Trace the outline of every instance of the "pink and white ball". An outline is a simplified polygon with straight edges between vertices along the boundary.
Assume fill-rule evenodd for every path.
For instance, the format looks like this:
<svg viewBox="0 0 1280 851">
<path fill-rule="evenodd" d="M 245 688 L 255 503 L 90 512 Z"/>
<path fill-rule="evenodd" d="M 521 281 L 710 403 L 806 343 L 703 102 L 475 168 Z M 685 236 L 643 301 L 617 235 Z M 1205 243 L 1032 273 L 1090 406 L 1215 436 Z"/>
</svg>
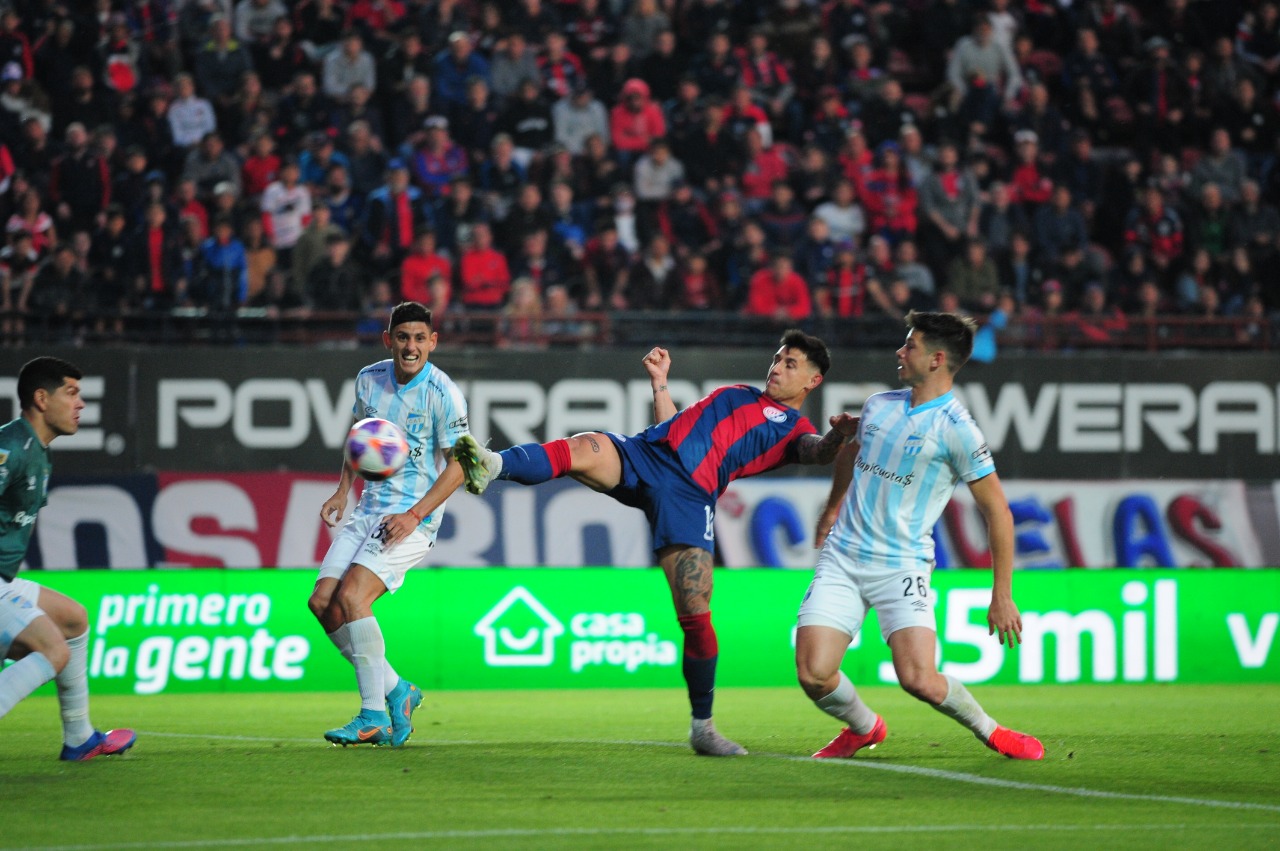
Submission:
<svg viewBox="0 0 1280 851">
<path fill-rule="evenodd" d="M 345 461 L 359 477 L 368 481 L 382 481 L 393 475 L 403 467 L 408 457 L 409 447 L 401 430 L 392 422 L 377 418 L 367 418 L 357 422 L 350 430 L 345 443 Z"/>
</svg>

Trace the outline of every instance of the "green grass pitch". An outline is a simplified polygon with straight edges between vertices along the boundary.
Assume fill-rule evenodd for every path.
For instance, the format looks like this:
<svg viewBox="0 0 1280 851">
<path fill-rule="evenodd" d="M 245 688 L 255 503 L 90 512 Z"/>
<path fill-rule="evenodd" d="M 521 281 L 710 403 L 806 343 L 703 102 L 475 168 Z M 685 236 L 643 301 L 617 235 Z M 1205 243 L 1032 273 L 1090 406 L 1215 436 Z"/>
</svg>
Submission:
<svg viewBox="0 0 1280 851">
<path fill-rule="evenodd" d="M 1280 686 L 1100 686 L 974 687 L 974 693 L 1000 722 L 1039 735 L 1048 750 L 1043 763 L 1013 762 L 990 752 L 956 724 L 893 688 L 866 688 L 862 694 L 886 719 L 889 735 L 883 745 L 852 760 L 816 761 L 805 758 L 839 729 L 794 689 L 723 689 L 717 696 L 717 723 L 753 753 L 733 760 L 695 757 L 684 742 L 687 707 L 681 689 L 430 693 L 416 716 L 417 732 L 404 748 L 334 748 L 320 738 L 321 731 L 347 721 L 357 708 L 354 694 L 222 695 L 94 698 L 92 715 L 98 727 L 134 726 L 140 738 L 130 754 L 78 764 L 59 763 L 57 705 L 51 697 L 30 698 L 0 722 L 0 846 L 7 848 L 497 848 L 706 849 L 967 847 L 989 849 L 1280 848 Z"/>
</svg>

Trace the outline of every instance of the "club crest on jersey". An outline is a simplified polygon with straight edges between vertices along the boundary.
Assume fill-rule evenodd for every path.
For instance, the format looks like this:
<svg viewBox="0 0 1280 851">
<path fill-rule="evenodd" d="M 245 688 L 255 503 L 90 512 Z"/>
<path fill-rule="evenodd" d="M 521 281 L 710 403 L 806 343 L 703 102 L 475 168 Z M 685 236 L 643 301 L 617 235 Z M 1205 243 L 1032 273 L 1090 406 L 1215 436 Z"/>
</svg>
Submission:
<svg viewBox="0 0 1280 851">
<path fill-rule="evenodd" d="M 419 412 L 415 412 L 408 415 L 405 421 L 405 431 L 411 433 L 418 433 L 422 431 L 426 420 L 425 414 Z"/>
<path fill-rule="evenodd" d="M 924 437 L 912 434 L 907 440 L 904 447 L 904 455 L 910 457 L 918 455 L 922 450 L 924 446 Z"/>
<path fill-rule="evenodd" d="M 0 466 L 6 465 L 9 455 L 9 450 L 0 450 Z"/>
<path fill-rule="evenodd" d="M 771 406 L 765 406 L 763 413 L 766 418 L 775 423 L 784 423 L 787 417 L 785 412 Z"/>
</svg>

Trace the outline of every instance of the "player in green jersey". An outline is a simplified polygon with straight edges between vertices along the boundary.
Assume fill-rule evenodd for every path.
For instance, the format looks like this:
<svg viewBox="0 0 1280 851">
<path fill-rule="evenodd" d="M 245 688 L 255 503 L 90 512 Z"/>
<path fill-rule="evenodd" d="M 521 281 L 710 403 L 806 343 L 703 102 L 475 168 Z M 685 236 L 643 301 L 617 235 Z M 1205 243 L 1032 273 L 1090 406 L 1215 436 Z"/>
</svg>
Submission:
<svg viewBox="0 0 1280 851">
<path fill-rule="evenodd" d="M 85 403 L 80 394 L 81 372 L 73 365 L 56 357 L 40 357 L 25 363 L 18 376 L 18 391 L 22 415 L 0 428 L 0 659 L 17 660 L 0 670 L 0 719 L 36 688 L 52 679 L 56 681 L 64 732 L 61 760 L 82 761 L 128 750 L 137 738 L 133 730 L 96 731 L 89 720 L 87 667 L 88 621 L 86 609 L 73 599 L 17 575 L 28 546 L 39 509 L 46 504 L 51 465 L 48 446 L 56 436 L 75 434 Z"/>
</svg>

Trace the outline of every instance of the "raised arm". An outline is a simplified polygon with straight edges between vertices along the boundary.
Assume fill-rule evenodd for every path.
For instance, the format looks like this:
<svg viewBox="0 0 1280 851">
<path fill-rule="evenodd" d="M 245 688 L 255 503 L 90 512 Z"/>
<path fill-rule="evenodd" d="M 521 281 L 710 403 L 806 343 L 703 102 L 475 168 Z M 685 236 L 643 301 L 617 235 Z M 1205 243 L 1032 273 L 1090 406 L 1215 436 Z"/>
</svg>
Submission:
<svg viewBox="0 0 1280 851">
<path fill-rule="evenodd" d="M 1016 643 L 1021 643 L 1022 622 L 1019 611 L 1012 597 L 1012 583 L 1014 540 L 1014 530 L 1012 516 L 1001 484 L 996 472 L 968 484 L 980 512 L 986 520 L 993 572 L 992 599 L 988 613 L 989 634 L 997 634 L 1000 641 L 1011 647 Z"/>
<path fill-rule="evenodd" d="M 670 395 L 667 384 L 667 377 L 671 363 L 669 352 L 663 348 L 655 346 L 643 359 L 643 365 L 650 378 L 653 394 L 654 423 L 661 423 L 675 415 L 678 411 Z"/>
<path fill-rule="evenodd" d="M 859 419 L 847 413 L 843 413 L 830 417 L 831 430 L 820 438 L 814 434 L 804 435 L 795 442 L 796 462 L 802 464 L 829 464 L 834 460 L 845 440 L 857 434 Z"/>
</svg>

